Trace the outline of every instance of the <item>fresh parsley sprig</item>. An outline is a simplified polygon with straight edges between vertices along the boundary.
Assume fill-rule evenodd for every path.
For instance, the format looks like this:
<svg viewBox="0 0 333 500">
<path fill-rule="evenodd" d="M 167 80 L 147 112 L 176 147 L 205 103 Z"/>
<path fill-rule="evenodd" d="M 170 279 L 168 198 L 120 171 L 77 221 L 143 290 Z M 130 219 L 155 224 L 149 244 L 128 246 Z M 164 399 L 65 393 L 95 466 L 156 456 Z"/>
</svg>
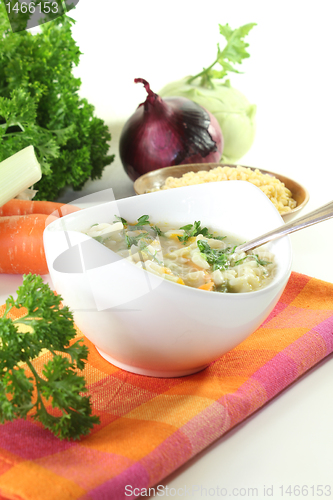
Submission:
<svg viewBox="0 0 333 500">
<path fill-rule="evenodd" d="M 55 294 L 39 275 L 23 275 L 23 284 L 18 288 L 16 300 L 11 296 L 7 299 L 4 312 L 0 320 L 0 422 L 10 421 L 16 418 L 26 418 L 28 414 L 61 439 L 76 439 L 89 433 L 94 424 L 99 423 L 99 417 L 92 415 L 91 399 L 86 395 L 85 378 L 76 372 L 83 369 L 88 355 L 88 348 L 79 340 L 72 342 L 76 335 L 72 313 L 67 306 L 61 307 L 62 296 Z M 35 368 L 33 362 L 46 348 L 53 357 L 45 363 L 41 373 Z M 25 316 L 15 319 L 8 318 L 8 313 L 14 308 L 26 308 Z M 32 375 L 28 376 L 22 364 L 26 364 Z M 34 397 L 34 386 L 37 390 Z"/>
<path fill-rule="evenodd" d="M 94 106 L 80 95 L 81 80 L 74 74 L 74 68 L 79 64 L 81 52 L 73 36 L 72 32 L 75 21 L 66 14 L 40 25 L 39 33 L 35 34 L 23 29 L 18 33 L 12 32 L 6 10 L 5 1 L 0 3 L 0 162 L 32 144 L 42 169 L 42 178 L 33 186 L 37 191 L 35 199 L 51 201 L 58 198 L 63 189 L 69 186 L 76 191 L 81 189 L 88 179 L 100 179 L 105 167 L 114 161 L 114 155 L 109 155 L 111 135 L 105 122 L 96 116 Z"/>
<path fill-rule="evenodd" d="M 130 223 L 124 219 L 120 217 L 117 217 L 129 231 L 132 231 L 140 229 L 147 225 L 150 225 L 149 216 L 150 215 L 143 215 L 137 219 L 137 223 Z"/>
<path fill-rule="evenodd" d="M 187 81 L 187 83 L 191 83 L 198 78 L 201 78 L 200 83 L 201 86 L 210 88 L 214 88 L 213 79 L 218 79 L 223 80 L 229 72 L 240 73 L 234 65 L 241 63 L 243 59 L 250 57 L 250 56 L 246 49 L 250 45 L 243 40 L 243 39 L 257 23 L 248 23 L 234 30 L 232 30 L 228 24 L 224 25 L 219 25 L 220 34 L 226 39 L 226 44 L 222 51 L 219 44 L 217 44 L 217 56 L 213 63 L 194 76 L 190 77 Z M 222 68 L 216 71 L 215 67 L 218 63 Z"/>
<path fill-rule="evenodd" d="M 230 263 L 229 261 L 231 246 L 224 249 L 215 249 L 211 248 L 209 244 L 204 240 L 198 240 L 197 245 L 201 253 L 206 260 L 212 267 L 213 271 L 220 269 L 224 270 L 229 267 Z"/>
<path fill-rule="evenodd" d="M 125 234 L 125 239 L 128 250 L 133 245 L 138 246 L 141 241 L 144 240 L 152 240 L 151 236 L 147 232 L 143 232 L 138 235 L 134 236 L 131 236 L 127 234 Z"/>
<path fill-rule="evenodd" d="M 131 224 L 131 229 L 136 230 L 136 229 L 140 229 L 146 225 L 150 225 L 149 219 L 149 215 L 143 215 L 137 219 L 137 223 L 135 224 Z"/>
<path fill-rule="evenodd" d="M 155 232 L 157 236 L 163 236 L 161 237 L 165 236 L 165 234 L 158 226 L 154 225 L 153 224 L 152 228 Z"/>
<path fill-rule="evenodd" d="M 180 229 L 185 231 L 185 234 L 181 236 L 178 236 L 179 241 L 180 241 L 184 244 L 186 244 L 189 239 L 189 238 L 198 236 L 200 234 L 207 238 L 212 238 L 220 240 L 224 239 L 226 237 L 219 236 L 215 236 L 211 233 L 209 231 L 207 227 L 202 228 L 201 226 L 201 222 L 199 221 L 195 221 L 194 224 L 189 224 L 181 227 Z"/>
<path fill-rule="evenodd" d="M 128 232 L 142 229 L 146 226 L 150 226 L 150 228 L 154 231 L 157 236 L 164 236 L 164 232 L 157 226 L 152 224 L 149 220 L 149 215 L 143 215 L 136 220 L 138 221 L 134 224 L 129 223 L 127 220 L 119 216 L 115 215 L 116 220 L 113 222 L 118 222 L 119 220 L 123 224 L 125 232 L 125 240 L 128 249 L 133 245 L 138 245 L 141 239 L 153 239 L 149 233 L 145 231 L 140 234 L 136 236 L 129 236 Z"/>
<path fill-rule="evenodd" d="M 238 265 L 243 262 L 247 259 L 251 259 L 256 261 L 258 265 L 265 266 L 272 263 L 272 262 L 261 259 L 259 257 L 257 254 L 249 254 L 244 257 L 234 262 L 234 266 Z"/>
<path fill-rule="evenodd" d="M 117 222 L 119 221 L 123 223 L 124 227 L 128 229 L 129 230 L 135 230 L 140 229 L 146 225 L 150 225 L 149 216 L 150 215 L 144 215 L 138 218 L 136 223 L 134 224 L 130 223 L 125 219 L 119 216 L 113 216 L 115 217 Z"/>
<path fill-rule="evenodd" d="M 272 264 L 272 262 L 271 261 L 267 261 L 259 258 L 260 257 L 256 254 L 252 254 L 252 256 L 256 261 L 258 265 L 267 266 L 265 265 Z"/>
<path fill-rule="evenodd" d="M 123 227 L 127 227 L 128 223 L 127 220 L 119 216 L 115 215 L 113 216 L 117 219 L 113 222 L 115 223 L 116 222 L 123 222 L 121 223 L 125 226 Z"/>
</svg>

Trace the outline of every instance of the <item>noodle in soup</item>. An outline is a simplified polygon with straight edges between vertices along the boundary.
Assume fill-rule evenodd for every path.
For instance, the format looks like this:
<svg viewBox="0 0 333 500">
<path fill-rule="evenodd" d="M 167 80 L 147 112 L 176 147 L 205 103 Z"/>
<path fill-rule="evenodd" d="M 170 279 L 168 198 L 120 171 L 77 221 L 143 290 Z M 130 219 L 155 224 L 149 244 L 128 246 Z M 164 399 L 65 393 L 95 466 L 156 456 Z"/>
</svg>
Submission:
<svg viewBox="0 0 333 500">
<path fill-rule="evenodd" d="M 267 286 L 275 275 L 276 267 L 273 254 L 261 247 L 247 253 L 237 251 L 237 246 L 243 243 L 231 236 L 222 234 L 202 226 L 199 221 L 176 228 L 168 224 L 161 224 L 157 225 L 149 221 L 149 216 L 144 215 L 135 222 L 130 223 L 118 216 L 113 223 L 101 223 L 91 226 L 85 233 L 109 248 L 116 253 L 141 268 L 178 284 L 188 286 L 202 290 L 224 293 L 235 293 L 255 291 Z"/>
</svg>

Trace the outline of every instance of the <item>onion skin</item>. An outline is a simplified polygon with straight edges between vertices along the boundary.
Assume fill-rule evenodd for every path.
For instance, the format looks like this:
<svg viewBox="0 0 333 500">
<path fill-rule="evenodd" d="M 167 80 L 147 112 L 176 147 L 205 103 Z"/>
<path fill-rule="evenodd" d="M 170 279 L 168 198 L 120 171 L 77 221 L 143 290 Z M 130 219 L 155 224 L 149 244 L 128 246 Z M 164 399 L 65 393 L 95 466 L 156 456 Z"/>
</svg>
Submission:
<svg viewBox="0 0 333 500">
<path fill-rule="evenodd" d="M 239 91 L 226 82 L 222 83 L 218 80 L 212 80 L 214 88 L 208 88 L 201 85 L 199 81 L 195 80 L 190 83 L 187 81 L 192 77 L 188 76 L 180 80 L 168 84 L 159 91 L 159 95 L 164 99 L 170 96 L 176 95 L 188 98 L 199 104 L 213 114 L 216 118 L 221 128 L 224 139 L 223 155 L 221 161 L 227 163 L 237 163 L 251 148 L 255 138 L 256 132 L 256 114 L 257 108 L 255 104 L 251 104 L 245 96 Z"/>
<path fill-rule="evenodd" d="M 219 162 L 222 155 L 224 142 L 220 126 L 214 116 L 203 107 L 184 97 L 169 97 L 162 100 L 158 95 L 151 91 L 148 83 L 142 79 L 136 79 L 135 82 L 143 82 L 148 94 L 146 101 L 138 106 L 137 110 L 126 122 L 121 133 L 119 148 L 120 157 L 124 168 L 129 177 L 134 181 L 140 176 L 148 172 L 169 166 L 192 163 L 200 163 Z"/>
</svg>

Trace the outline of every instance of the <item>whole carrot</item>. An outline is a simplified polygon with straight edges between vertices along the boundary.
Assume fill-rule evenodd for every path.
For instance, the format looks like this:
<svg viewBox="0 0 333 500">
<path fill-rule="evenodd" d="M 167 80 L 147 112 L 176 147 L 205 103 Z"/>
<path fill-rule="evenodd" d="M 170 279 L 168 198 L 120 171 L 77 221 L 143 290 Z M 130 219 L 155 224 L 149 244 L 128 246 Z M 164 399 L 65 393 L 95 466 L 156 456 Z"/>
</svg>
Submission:
<svg viewBox="0 0 333 500">
<path fill-rule="evenodd" d="M 45 201 L 22 200 L 18 199 L 12 199 L 1 207 L 0 208 L 0 216 L 12 216 L 19 215 L 38 214 L 53 215 L 56 217 L 61 217 L 74 212 L 81 210 L 79 208 L 71 205 L 61 203 Z"/>
<path fill-rule="evenodd" d="M 30 273 L 43 275 L 49 272 L 45 256 L 43 241 L 43 231 L 48 224 L 58 218 L 51 215 L 41 214 L 28 214 L 30 215 L 0 217 L 0 273 L 11 274 L 26 274 Z"/>
</svg>

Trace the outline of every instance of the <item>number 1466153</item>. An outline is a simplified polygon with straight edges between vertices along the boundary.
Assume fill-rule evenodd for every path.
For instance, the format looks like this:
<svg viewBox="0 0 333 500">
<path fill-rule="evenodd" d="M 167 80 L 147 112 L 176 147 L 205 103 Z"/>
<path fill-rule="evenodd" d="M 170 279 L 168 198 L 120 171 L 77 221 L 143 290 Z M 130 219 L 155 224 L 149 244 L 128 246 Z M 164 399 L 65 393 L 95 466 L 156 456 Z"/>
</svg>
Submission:
<svg viewBox="0 0 333 500">
<path fill-rule="evenodd" d="M 280 491 L 282 496 L 291 497 L 305 497 L 305 496 L 318 498 L 322 496 L 324 497 L 331 496 L 332 490 L 330 485 L 296 485 L 292 486 L 291 484 L 287 486 L 279 486 Z"/>
<path fill-rule="evenodd" d="M 59 8 L 58 3 L 54 1 L 50 2 L 46 1 L 37 3 L 33 1 L 29 2 L 16 2 L 14 5 L 10 2 L 6 3 L 6 6 L 8 14 L 13 13 L 26 13 L 28 12 L 32 14 L 36 12 L 40 14 L 51 14 L 49 13 L 55 14 L 59 12 Z"/>
</svg>

